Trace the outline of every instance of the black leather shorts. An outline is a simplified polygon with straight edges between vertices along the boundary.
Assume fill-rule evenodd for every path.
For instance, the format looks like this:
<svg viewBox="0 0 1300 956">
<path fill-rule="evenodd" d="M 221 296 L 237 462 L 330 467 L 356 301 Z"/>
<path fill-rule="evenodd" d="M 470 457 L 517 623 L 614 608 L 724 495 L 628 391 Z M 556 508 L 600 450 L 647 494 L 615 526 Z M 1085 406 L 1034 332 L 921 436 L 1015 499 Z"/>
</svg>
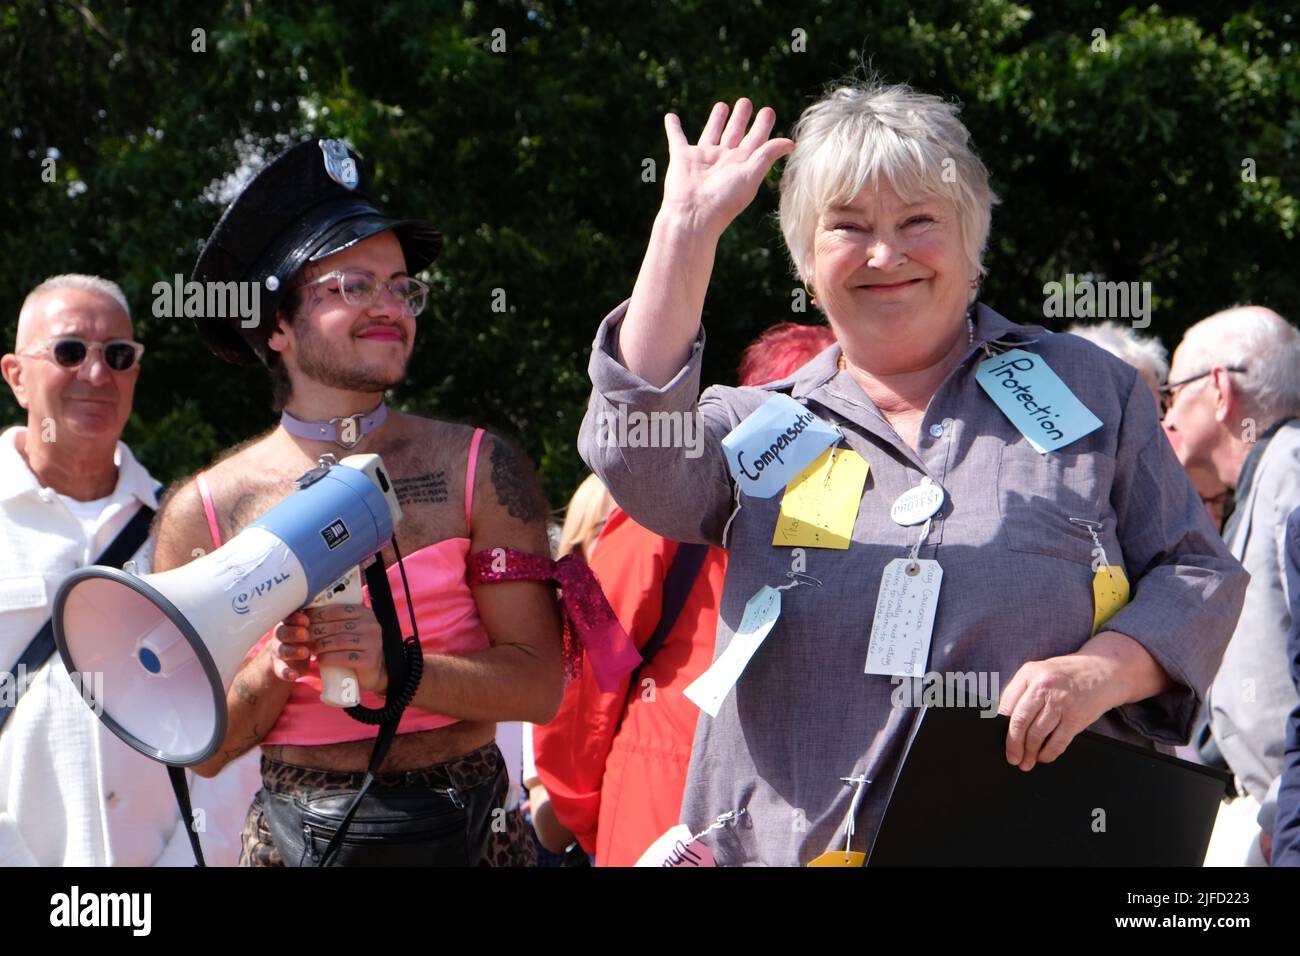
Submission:
<svg viewBox="0 0 1300 956">
<path fill-rule="evenodd" d="M 381 773 L 362 802 L 333 864 L 356 866 L 530 866 L 536 863 L 535 848 L 518 809 L 504 806 L 509 786 L 504 761 L 495 743 L 490 744 L 448 762 L 414 770 Z M 245 823 L 240 864 L 246 866 L 315 866 L 364 777 L 364 773 L 324 771 L 283 763 L 262 755 L 263 789 L 256 795 Z"/>
</svg>

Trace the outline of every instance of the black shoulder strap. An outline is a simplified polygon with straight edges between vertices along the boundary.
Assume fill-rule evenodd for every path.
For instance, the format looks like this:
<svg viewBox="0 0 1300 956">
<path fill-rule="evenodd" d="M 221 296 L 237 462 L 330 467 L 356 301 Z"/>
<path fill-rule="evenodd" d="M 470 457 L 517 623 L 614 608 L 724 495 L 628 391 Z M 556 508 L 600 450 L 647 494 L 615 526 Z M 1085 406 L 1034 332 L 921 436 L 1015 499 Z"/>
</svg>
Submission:
<svg viewBox="0 0 1300 956">
<path fill-rule="evenodd" d="M 186 826 L 191 848 L 198 867 L 206 867 L 198 835 L 195 829 L 189 795 L 185 768 L 167 765 L 169 779 L 180 810 L 182 824 Z"/>
<path fill-rule="evenodd" d="M 703 563 L 708 554 L 709 546 L 702 544 L 680 544 L 664 580 L 661 615 L 656 629 L 640 650 L 642 662 L 631 675 L 629 690 L 629 700 L 636 692 L 641 674 L 662 647 L 675 624 L 693 587 Z"/>
<path fill-rule="evenodd" d="M 120 569 L 145 542 L 155 510 L 142 504 L 139 510 L 118 534 L 95 563 Z M 32 676 L 52 657 L 56 650 L 52 619 L 48 619 L 20 656 L 12 671 L 15 676 L 22 672 Z M 26 683 L 16 683 L 15 692 L 5 696 L 4 701 L 0 702 L 0 730 L 2 730 L 26 688 Z"/>
</svg>

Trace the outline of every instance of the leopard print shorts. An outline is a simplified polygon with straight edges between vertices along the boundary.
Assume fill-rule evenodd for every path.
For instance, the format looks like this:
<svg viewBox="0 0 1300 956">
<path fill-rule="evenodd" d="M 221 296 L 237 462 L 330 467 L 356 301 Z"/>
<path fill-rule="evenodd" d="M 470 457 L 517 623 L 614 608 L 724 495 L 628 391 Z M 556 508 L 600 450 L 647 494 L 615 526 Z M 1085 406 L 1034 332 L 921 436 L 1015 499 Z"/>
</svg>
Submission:
<svg viewBox="0 0 1300 956">
<path fill-rule="evenodd" d="M 278 867 L 284 865 L 265 818 L 263 799 L 265 792 L 306 797 L 319 792 L 359 789 L 365 775 L 361 772 L 339 772 L 305 768 L 274 760 L 263 754 L 261 761 L 263 785 L 251 804 L 241 836 L 242 845 L 239 866 Z M 382 772 L 376 778 L 371 790 L 470 789 L 495 779 L 494 805 L 502 806 L 507 798 L 508 782 L 503 757 L 494 742 L 445 763 L 415 770 Z M 494 820 L 479 866 L 537 866 L 536 849 L 528 826 L 517 807 L 506 807 L 500 825 Z"/>
</svg>

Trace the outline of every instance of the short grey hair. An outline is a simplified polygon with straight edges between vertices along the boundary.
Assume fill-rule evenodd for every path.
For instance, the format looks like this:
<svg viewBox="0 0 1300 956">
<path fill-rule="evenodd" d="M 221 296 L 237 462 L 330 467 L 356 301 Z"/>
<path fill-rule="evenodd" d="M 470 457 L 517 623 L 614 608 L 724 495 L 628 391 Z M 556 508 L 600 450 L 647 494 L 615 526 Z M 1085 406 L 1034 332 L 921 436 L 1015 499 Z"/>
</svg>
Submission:
<svg viewBox="0 0 1300 956">
<path fill-rule="evenodd" d="M 1166 383 L 1169 367 L 1168 352 L 1158 339 L 1139 335 L 1129 327 L 1111 321 L 1090 325 L 1076 324 L 1068 328 L 1068 332 L 1083 338 L 1104 349 L 1140 371 L 1151 375 L 1157 383 Z"/>
<path fill-rule="evenodd" d="M 16 347 L 20 347 L 25 337 L 24 333 L 33 320 L 36 303 L 45 295 L 59 289 L 74 289 L 94 292 L 103 295 L 116 303 L 124 312 L 129 320 L 131 316 L 128 302 L 121 288 L 117 283 L 99 276 L 80 274 L 61 274 L 47 278 L 28 293 L 21 307 L 16 335 Z"/>
<path fill-rule="evenodd" d="M 1242 396 L 1246 412 L 1256 419 L 1257 428 L 1266 428 L 1281 418 L 1300 413 L 1300 332 L 1273 310 L 1257 306 L 1238 306 L 1215 314 L 1194 324 L 1184 336 L 1182 348 L 1186 348 L 1195 373 L 1217 366 L 1246 368 L 1246 373 L 1233 374 L 1232 382 Z"/>
<path fill-rule="evenodd" d="M 815 226 L 826 209 L 848 203 L 869 185 L 876 190 L 881 173 L 906 203 L 937 196 L 951 200 L 956 208 L 969 266 L 975 279 L 987 273 L 982 260 L 990 228 L 992 207 L 999 201 L 989 185 L 988 171 L 969 145 L 970 133 L 958 118 L 959 106 L 906 86 L 869 82 L 838 87 L 805 110 L 792 131 L 797 146 L 786 162 L 780 184 L 780 223 L 797 274 L 806 282 L 812 275 Z"/>
</svg>

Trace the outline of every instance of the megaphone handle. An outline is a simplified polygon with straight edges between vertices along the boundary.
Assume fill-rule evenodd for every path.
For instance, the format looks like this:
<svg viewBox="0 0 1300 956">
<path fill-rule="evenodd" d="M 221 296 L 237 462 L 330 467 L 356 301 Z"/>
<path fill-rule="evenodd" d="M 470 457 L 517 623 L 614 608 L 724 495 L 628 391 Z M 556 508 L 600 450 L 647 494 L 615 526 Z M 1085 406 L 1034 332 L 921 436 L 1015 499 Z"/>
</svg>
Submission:
<svg viewBox="0 0 1300 956">
<path fill-rule="evenodd" d="M 328 705 L 343 708 L 360 704 L 358 677 L 352 669 L 335 665 L 323 665 L 319 667 L 322 685 L 321 701 Z"/>
<path fill-rule="evenodd" d="M 334 665 L 321 665 L 319 669 L 322 684 L 321 701 L 327 705 L 342 708 L 354 706 L 360 704 L 360 686 L 355 671 L 350 668 Z M 342 578 L 320 595 L 308 607 L 315 607 L 333 604 L 361 604 L 363 598 L 360 568 L 353 568 L 346 577 Z"/>
</svg>

